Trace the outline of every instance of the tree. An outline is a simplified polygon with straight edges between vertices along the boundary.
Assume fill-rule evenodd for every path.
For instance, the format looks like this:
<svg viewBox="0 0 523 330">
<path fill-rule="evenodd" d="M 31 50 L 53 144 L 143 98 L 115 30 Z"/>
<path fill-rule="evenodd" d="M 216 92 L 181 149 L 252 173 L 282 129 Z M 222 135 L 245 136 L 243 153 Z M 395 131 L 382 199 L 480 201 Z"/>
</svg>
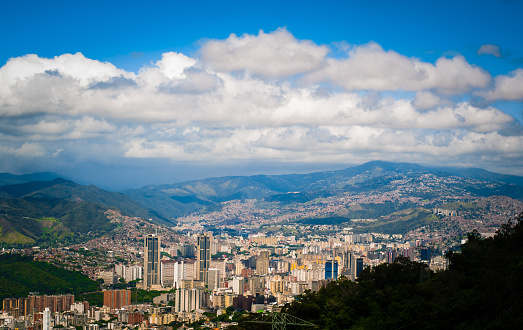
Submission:
<svg viewBox="0 0 523 330">
<path fill-rule="evenodd" d="M 323 329 L 392 329 L 401 328 L 424 329 L 458 328 L 462 329 L 499 328 L 515 329 L 523 327 L 523 280 L 523 212 L 517 218 L 504 224 L 493 238 L 483 238 L 476 232 L 468 233 L 468 242 L 461 247 L 461 253 L 453 252 L 446 253 L 451 265 L 448 270 L 432 274 L 428 280 L 420 281 L 420 272 L 428 272 L 427 265 L 411 261 L 407 258 L 399 257 L 392 263 L 364 269 L 355 283 L 342 277 L 336 282 L 332 282 L 317 292 L 306 292 L 284 308 L 285 312 L 314 323 Z"/>
</svg>

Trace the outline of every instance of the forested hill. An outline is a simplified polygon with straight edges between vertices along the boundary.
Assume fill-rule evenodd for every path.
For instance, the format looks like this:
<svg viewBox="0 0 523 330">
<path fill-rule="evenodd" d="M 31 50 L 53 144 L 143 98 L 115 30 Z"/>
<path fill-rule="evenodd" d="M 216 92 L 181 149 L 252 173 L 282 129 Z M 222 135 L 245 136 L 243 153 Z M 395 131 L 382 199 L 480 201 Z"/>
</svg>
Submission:
<svg viewBox="0 0 523 330">
<path fill-rule="evenodd" d="M 79 272 L 62 269 L 48 263 L 44 262 L 33 261 L 32 258 L 15 254 L 4 254 L 0 256 L 0 300 L 10 297 L 18 298 L 25 297 L 31 292 L 38 292 L 41 294 L 66 294 L 68 293 L 77 295 L 81 293 L 90 292 L 99 290 L 99 283 L 90 279 Z"/>
<path fill-rule="evenodd" d="M 15 244 L 30 244 L 47 242 L 51 243 L 55 241 L 65 243 L 69 240 L 77 238 L 77 234 L 84 235 L 88 233 L 95 235 L 101 235 L 113 229 L 115 225 L 111 223 L 105 214 L 107 208 L 97 204 L 81 201 L 74 202 L 60 199 L 38 198 L 1 198 L 0 203 L 0 243 Z"/>
<path fill-rule="evenodd" d="M 122 194 L 114 192 L 109 192 L 91 185 L 85 186 L 59 177 L 52 180 L 24 182 L 10 185 L 0 186 L 0 244 L 40 244 L 58 242 L 62 244 L 73 243 L 78 237 L 88 233 L 92 235 L 101 235 L 110 231 L 115 227 L 104 213 L 110 208 L 117 209 L 128 215 L 154 219 L 161 223 L 166 223 L 165 218 L 146 208 Z"/>
<path fill-rule="evenodd" d="M 367 268 L 361 273 L 357 283 L 342 279 L 337 282 L 332 282 L 325 288 L 316 293 L 306 293 L 286 308 L 286 312 L 315 324 L 322 329 L 523 329 L 523 220 L 523 213 L 514 221 L 502 226 L 494 238 L 483 239 L 476 233 L 469 234 L 467 243 L 463 245 L 461 253 L 449 253 L 450 266 L 448 270 L 434 274 L 426 270 L 427 266 L 401 257 L 391 264 L 382 264 L 372 269 Z M 245 328 L 254 329 L 253 324 L 246 323 Z"/>
<path fill-rule="evenodd" d="M 5 198 L 27 198 L 50 199 L 58 199 L 75 202 L 80 201 L 88 202 L 98 204 L 107 207 L 117 208 L 128 215 L 154 219 L 165 223 L 166 219 L 153 211 L 144 207 L 123 194 L 104 190 L 92 185 L 85 186 L 71 181 L 59 178 L 49 181 L 34 181 L 11 185 L 0 186 L 0 197 Z"/>
</svg>

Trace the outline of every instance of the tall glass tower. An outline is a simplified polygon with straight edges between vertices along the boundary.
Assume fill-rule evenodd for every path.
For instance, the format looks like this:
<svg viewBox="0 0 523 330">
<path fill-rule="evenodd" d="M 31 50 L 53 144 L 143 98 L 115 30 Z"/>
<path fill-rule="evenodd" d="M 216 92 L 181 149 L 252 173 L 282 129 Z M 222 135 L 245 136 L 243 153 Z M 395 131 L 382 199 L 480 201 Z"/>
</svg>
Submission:
<svg viewBox="0 0 523 330">
<path fill-rule="evenodd" d="M 208 235 L 202 234 L 197 237 L 197 263 L 196 268 L 197 266 L 197 279 L 204 282 L 206 285 L 208 282 L 208 269 L 210 268 L 211 258 L 211 237 Z"/>
<path fill-rule="evenodd" d="M 149 290 L 152 286 L 158 287 L 161 285 L 160 280 L 160 238 L 154 234 L 150 234 L 145 237 L 144 244 L 144 289 Z"/>
<path fill-rule="evenodd" d="M 332 260 L 327 260 L 325 264 L 325 279 L 332 279 L 337 280 L 338 276 L 338 261 L 334 260 L 330 259 Z"/>
</svg>

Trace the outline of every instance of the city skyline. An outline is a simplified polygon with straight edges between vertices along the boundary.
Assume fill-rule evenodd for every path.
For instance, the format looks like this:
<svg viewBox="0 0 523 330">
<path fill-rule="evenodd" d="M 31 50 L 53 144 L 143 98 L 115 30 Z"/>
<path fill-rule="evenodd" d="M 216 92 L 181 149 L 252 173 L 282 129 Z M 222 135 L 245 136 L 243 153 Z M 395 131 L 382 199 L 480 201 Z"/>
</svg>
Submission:
<svg viewBox="0 0 523 330">
<path fill-rule="evenodd" d="M 392 4 L 384 1 L 368 4 L 335 1 L 305 4 L 268 2 L 264 7 L 236 2 L 220 6 L 211 2 L 195 4 L 165 4 L 157 1 L 146 7 L 137 2 L 94 2 L 86 6 L 62 1 L 29 5 L 7 3 L 0 27 L 9 32 L 0 53 L 0 171 L 17 174 L 50 171 L 107 188 L 118 189 L 228 175 L 300 173 L 344 168 L 373 160 L 402 161 L 422 164 L 478 167 L 501 173 L 523 175 L 523 68 L 523 47 L 518 39 L 523 7 L 521 1 L 437 2 Z"/>
</svg>

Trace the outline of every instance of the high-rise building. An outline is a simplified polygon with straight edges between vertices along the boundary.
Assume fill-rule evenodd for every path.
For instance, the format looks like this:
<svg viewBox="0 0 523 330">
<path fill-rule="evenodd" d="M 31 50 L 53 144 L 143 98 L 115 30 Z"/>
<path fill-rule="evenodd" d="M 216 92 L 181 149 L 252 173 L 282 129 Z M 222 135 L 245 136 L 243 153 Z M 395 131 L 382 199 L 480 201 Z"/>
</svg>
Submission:
<svg viewBox="0 0 523 330">
<path fill-rule="evenodd" d="M 238 295 L 243 295 L 245 282 L 243 277 L 236 277 L 234 278 L 233 279 L 233 292 Z"/>
<path fill-rule="evenodd" d="M 175 261 L 173 260 L 162 260 L 161 263 L 161 281 L 162 287 L 167 288 L 173 287 L 175 279 L 174 280 L 175 268 Z"/>
<path fill-rule="evenodd" d="M 220 270 L 220 282 L 224 282 L 226 273 L 226 263 L 225 259 L 218 258 L 220 259 L 211 259 L 210 268 L 215 268 Z"/>
<path fill-rule="evenodd" d="M 18 307 L 18 303 L 16 298 L 7 298 L 3 300 L 3 310 L 8 311 L 11 309 L 17 308 Z"/>
<path fill-rule="evenodd" d="M 338 276 L 338 261 L 334 260 L 330 259 L 332 260 L 327 260 L 325 264 L 325 279 L 332 279 L 337 280 Z"/>
<path fill-rule="evenodd" d="M 189 312 L 198 309 L 202 306 L 203 290 L 197 289 L 180 289 L 176 290 L 175 295 L 176 295 L 175 302 L 175 312 L 179 313 L 180 312 Z"/>
<path fill-rule="evenodd" d="M 264 292 L 265 288 L 265 277 L 261 276 L 253 276 L 248 279 L 248 283 L 250 291 L 254 294 L 256 295 L 257 293 L 260 294 Z"/>
<path fill-rule="evenodd" d="M 142 279 L 143 267 L 136 265 L 129 266 L 121 265 L 115 265 L 115 272 L 118 276 L 122 278 L 127 282 L 134 281 L 132 280 Z"/>
<path fill-rule="evenodd" d="M 210 268 L 208 274 L 208 290 L 214 291 L 220 287 L 221 278 L 220 273 L 220 269 L 214 268 Z"/>
<path fill-rule="evenodd" d="M 204 234 L 202 234 L 197 236 L 197 257 L 196 272 L 197 274 L 196 279 L 202 281 L 206 284 L 208 281 L 208 269 L 210 268 L 211 258 L 211 236 Z"/>
<path fill-rule="evenodd" d="M 342 266 L 343 270 L 350 270 L 352 265 L 353 261 L 352 261 L 354 257 L 353 253 L 349 251 L 345 251 L 343 254 Z"/>
<path fill-rule="evenodd" d="M 362 270 L 364 269 L 363 258 L 357 258 L 356 261 L 356 277 L 360 277 L 359 276 Z"/>
<path fill-rule="evenodd" d="M 131 291 L 123 289 L 121 290 L 111 290 L 103 291 L 104 295 L 104 305 L 109 307 L 111 310 L 123 308 L 121 307 L 125 306 L 129 306 L 131 303 Z"/>
<path fill-rule="evenodd" d="M 246 267 L 244 265 L 240 260 L 236 260 L 235 263 L 235 269 L 234 274 L 237 275 L 241 275 L 242 270 Z"/>
<path fill-rule="evenodd" d="M 69 295 L 55 295 L 51 296 L 45 295 L 39 296 L 31 295 L 28 297 L 29 301 L 29 310 L 34 309 L 39 312 L 43 312 L 47 306 L 50 309 L 51 313 L 66 311 L 70 310 L 70 306 L 74 303 L 74 295 L 67 294 Z"/>
<path fill-rule="evenodd" d="M 351 280 L 354 281 L 359 277 L 359 275 L 363 269 L 364 265 L 363 264 L 363 258 L 357 258 L 357 257 L 353 255 L 351 267 Z"/>
<path fill-rule="evenodd" d="M 50 330 L 51 328 L 51 310 L 47 307 L 46 307 L 43 313 L 43 320 L 42 329 L 45 330 Z"/>
<path fill-rule="evenodd" d="M 145 237 L 144 244 L 144 278 L 143 282 L 145 290 L 156 289 L 161 288 L 160 277 L 160 238 L 154 234 L 150 234 Z"/>
<path fill-rule="evenodd" d="M 256 273 L 259 275 L 265 275 L 269 273 L 269 251 L 265 250 L 261 250 L 259 255 L 256 261 Z"/>
<path fill-rule="evenodd" d="M 184 261 L 176 261 L 174 265 L 173 283 L 173 287 L 178 288 L 180 288 L 180 284 L 182 280 L 186 278 L 184 263 Z"/>
<path fill-rule="evenodd" d="M 422 262 L 429 262 L 431 259 L 431 250 L 428 248 L 422 248 L 424 249 L 420 249 L 420 258 Z"/>
<path fill-rule="evenodd" d="M 413 249 L 411 248 L 404 248 L 402 253 L 404 257 L 410 259 L 412 261 L 414 261 L 414 256 Z"/>
<path fill-rule="evenodd" d="M 389 250 L 387 253 L 386 261 L 389 263 L 393 263 L 396 258 L 398 254 L 396 250 Z"/>
</svg>

